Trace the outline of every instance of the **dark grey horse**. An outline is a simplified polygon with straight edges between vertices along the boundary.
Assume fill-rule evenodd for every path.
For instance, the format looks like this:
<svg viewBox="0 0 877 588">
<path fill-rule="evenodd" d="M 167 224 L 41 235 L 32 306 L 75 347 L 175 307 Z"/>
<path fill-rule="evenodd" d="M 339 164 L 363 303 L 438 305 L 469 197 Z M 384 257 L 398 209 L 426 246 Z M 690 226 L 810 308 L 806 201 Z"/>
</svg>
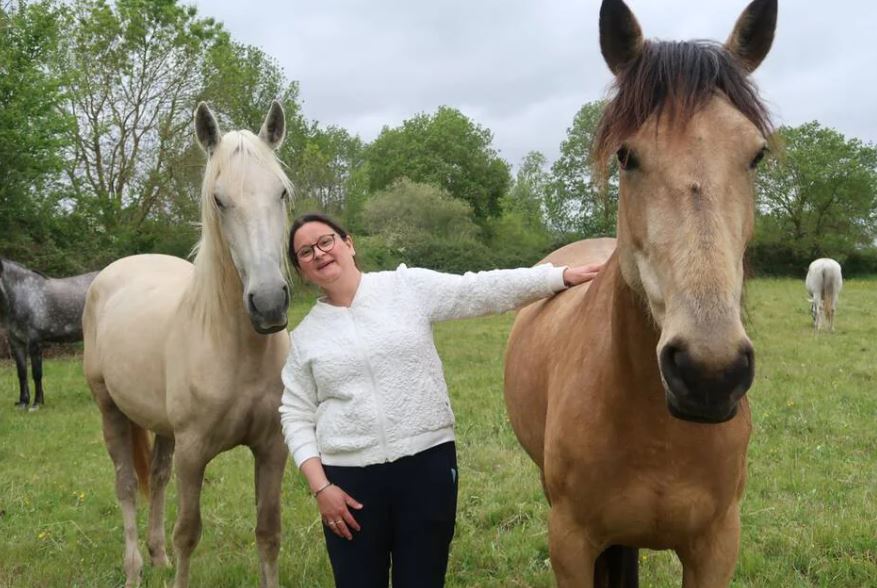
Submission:
<svg viewBox="0 0 877 588">
<path fill-rule="evenodd" d="M 22 409 L 27 408 L 30 401 L 27 373 L 27 355 L 30 354 L 35 390 L 33 409 L 39 408 L 44 402 L 42 382 L 42 342 L 73 342 L 82 340 L 82 316 L 86 292 L 97 272 L 89 273 L 61 279 L 53 279 L 10 260 L 0 259 L 0 322 L 6 328 L 10 350 L 15 360 L 20 388 L 20 397 L 16 405 Z"/>
</svg>

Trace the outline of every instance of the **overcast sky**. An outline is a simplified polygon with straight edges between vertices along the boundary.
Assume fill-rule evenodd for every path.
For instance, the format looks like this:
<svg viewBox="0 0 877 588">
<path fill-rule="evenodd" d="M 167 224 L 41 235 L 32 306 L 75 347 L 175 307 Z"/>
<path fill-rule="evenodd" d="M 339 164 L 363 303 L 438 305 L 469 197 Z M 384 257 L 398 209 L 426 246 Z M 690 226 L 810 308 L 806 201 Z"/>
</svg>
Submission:
<svg viewBox="0 0 877 588">
<path fill-rule="evenodd" d="M 392 127 L 421 112 L 433 113 L 440 104 L 454 107 L 494 134 L 494 148 L 515 167 L 527 152 L 538 149 L 553 162 L 576 112 L 584 103 L 604 97 L 611 78 L 600 54 L 598 36 L 599 0 L 260 0 L 197 0 L 199 14 L 221 20 L 236 41 L 256 46 L 278 61 L 288 79 L 298 81 L 305 116 L 322 124 L 339 126 L 371 142 L 385 125 Z M 754 76 L 778 124 L 798 125 L 814 119 L 850 137 L 877 144 L 877 0 L 838 0 L 826 1 L 780 0 L 777 34 L 770 54 Z M 726 39 L 746 1 L 737 0 L 628 0 L 646 36 L 668 40 Z"/>
</svg>

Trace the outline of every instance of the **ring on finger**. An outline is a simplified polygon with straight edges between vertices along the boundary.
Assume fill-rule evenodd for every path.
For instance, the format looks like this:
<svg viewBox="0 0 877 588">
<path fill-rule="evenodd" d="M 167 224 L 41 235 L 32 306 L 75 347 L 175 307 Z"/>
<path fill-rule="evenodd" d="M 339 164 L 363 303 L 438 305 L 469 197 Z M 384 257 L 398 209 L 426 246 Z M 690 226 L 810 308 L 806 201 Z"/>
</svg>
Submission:
<svg viewBox="0 0 877 588">
<path fill-rule="evenodd" d="M 335 526 L 337 523 L 334 521 L 329 521 L 328 524 L 330 526 Z"/>
<path fill-rule="evenodd" d="M 338 521 L 333 521 L 334 524 L 340 524 L 344 521 L 340 520 L 336 520 Z"/>
</svg>

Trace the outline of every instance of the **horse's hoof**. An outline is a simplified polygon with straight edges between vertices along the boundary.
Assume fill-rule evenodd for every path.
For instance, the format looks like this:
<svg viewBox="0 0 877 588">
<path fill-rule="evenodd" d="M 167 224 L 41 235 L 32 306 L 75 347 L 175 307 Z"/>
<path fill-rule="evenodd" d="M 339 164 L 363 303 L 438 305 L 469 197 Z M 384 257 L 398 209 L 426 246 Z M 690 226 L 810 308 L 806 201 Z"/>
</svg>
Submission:
<svg viewBox="0 0 877 588">
<path fill-rule="evenodd" d="M 156 555 L 152 555 L 150 556 L 152 566 L 158 568 L 167 568 L 171 567 L 171 563 L 166 553 L 162 549 L 162 552 Z"/>
<path fill-rule="evenodd" d="M 27 409 L 28 407 L 27 403 L 18 402 L 14 404 L 16 408 L 23 411 Z"/>
<path fill-rule="evenodd" d="M 39 404 L 35 404 L 28 409 L 29 412 L 33 412 L 38 411 L 41 407 L 43 405 Z"/>
<path fill-rule="evenodd" d="M 157 568 L 168 568 L 172 567 L 171 563 L 168 557 L 166 555 L 160 558 L 154 558 L 152 561 L 153 566 Z"/>
</svg>

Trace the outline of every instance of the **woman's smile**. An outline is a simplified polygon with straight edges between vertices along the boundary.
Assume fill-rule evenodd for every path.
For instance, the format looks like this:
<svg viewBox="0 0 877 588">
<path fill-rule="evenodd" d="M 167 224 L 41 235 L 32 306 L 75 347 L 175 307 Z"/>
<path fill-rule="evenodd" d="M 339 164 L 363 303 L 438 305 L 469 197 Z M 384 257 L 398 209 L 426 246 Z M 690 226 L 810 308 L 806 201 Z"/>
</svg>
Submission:
<svg viewBox="0 0 877 588">
<path fill-rule="evenodd" d="M 335 259 L 328 259 L 320 261 L 317 265 L 317 270 L 320 271 L 324 269 L 334 263 L 335 263 Z"/>
</svg>

